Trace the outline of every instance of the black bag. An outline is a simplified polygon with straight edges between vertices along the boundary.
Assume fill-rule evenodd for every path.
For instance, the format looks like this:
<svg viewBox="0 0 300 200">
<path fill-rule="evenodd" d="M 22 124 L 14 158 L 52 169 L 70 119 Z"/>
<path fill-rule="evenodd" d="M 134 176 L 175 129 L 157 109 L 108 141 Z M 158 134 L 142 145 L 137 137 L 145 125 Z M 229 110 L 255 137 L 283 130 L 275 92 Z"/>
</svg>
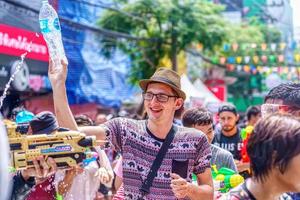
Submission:
<svg viewBox="0 0 300 200">
<path fill-rule="evenodd" d="M 167 152 L 169 147 L 173 140 L 174 139 L 177 128 L 173 125 L 170 130 L 157 155 L 153 163 L 147 176 L 140 189 L 140 191 L 142 194 L 142 198 L 139 199 L 141 199 L 150 192 L 150 188 L 159 168 L 160 168 L 162 162 Z"/>
</svg>

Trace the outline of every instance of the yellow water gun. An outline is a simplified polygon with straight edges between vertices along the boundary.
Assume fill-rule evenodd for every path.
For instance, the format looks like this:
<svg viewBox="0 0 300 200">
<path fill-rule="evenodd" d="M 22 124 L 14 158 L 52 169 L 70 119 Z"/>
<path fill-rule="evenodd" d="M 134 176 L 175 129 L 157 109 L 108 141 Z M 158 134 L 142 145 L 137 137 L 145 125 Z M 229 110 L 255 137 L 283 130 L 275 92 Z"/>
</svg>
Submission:
<svg viewBox="0 0 300 200">
<path fill-rule="evenodd" d="M 15 168 L 16 170 L 29 168 L 34 167 L 33 163 L 33 159 L 39 156 L 44 156 L 46 160 L 48 156 L 51 157 L 55 160 L 58 167 L 63 168 L 67 167 L 74 166 L 85 161 L 85 159 L 90 159 L 90 153 L 86 153 L 88 148 L 95 147 L 104 141 L 97 141 L 95 136 L 87 136 L 83 133 L 76 131 L 66 131 L 60 132 L 56 131 L 50 134 L 27 135 L 28 125 L 26 124 L 17 124 L 11 121 L 5 120 L 4 123 L 6 127 L 9 140 L 11 161 L 11 166 Z"/>
</svg>

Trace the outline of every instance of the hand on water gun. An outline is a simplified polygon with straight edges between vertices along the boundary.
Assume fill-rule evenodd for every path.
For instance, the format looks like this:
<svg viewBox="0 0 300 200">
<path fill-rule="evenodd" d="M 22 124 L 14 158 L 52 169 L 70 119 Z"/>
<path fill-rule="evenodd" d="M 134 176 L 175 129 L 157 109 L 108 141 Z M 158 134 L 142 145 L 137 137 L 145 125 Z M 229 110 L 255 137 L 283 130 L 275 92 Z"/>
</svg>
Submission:
<svg viewBox="0 0 300 200">
<path fill-rule="evenodd" d="M 250 136 L 252 134 L 254 127 L 252 126 L 247 126 L 247 127 L 241 130 L 241 135 L 243 142 L 243 144 L 241 152 L 241 161 L 244 163 L 249 163 L 250 161 L 247 151 L 246 147 Z"/>
<path fill-rule="evenodd" d="M 48 156 L 54 159 L 56 163 L 58 168 L 66 168 L 78 165 L 78 164 L 83 162 L 83 160 L 87 158 L 86 152 L 86 148 L 90 148 L 98 146 L 100 143 L 95 136 L 87 136 L 83 133 L 76 131 L 55 131 L 50 134 L 45 134 L 27 135 L 28 129 L 28 124 L 16 124 L 15 122 L 4 120 L 4 123 L 6 127 L 10 147 L 11 167 L 15 168 L 16 170 L 32 168 L 34 165 L 33 160 L 39 156 L 43 156 L 47 160 Z M 93 155 L 88 155 L 89 160 L 93 159 Z"/>
<path fill-rule="evenodd" d="M 244 178 L 240 175 L 238 174 L 234 171 L 230 169 L 224 167 L 219 169 L 219 171 L 216 166 L 217 165 L 213 165 L 212 168 L 212 175 L 214 183 L 214 186 L 215 190 L 218 190 L 223 193 L 227 192 L 231 189 L 235 187 L 244 182 Z"/>
</svg>

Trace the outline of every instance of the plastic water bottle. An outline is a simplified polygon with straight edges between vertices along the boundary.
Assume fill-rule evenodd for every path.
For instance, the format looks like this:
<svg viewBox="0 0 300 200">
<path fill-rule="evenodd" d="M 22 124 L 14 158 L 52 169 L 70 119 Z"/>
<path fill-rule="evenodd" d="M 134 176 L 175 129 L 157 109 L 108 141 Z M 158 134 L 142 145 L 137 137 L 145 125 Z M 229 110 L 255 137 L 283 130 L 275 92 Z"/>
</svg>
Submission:
<svg viewBox="0 0 300 200">
<path fill-rule="evenodd" d="M 62 67 L 60 61 L 62 59 L 65 57 L 65 54 L 63 45 L 62 40 L 61 29 L 59 19 L 57 14 L 54 8 L 49 4 L 48 0 L 43 0 L 42 2 L 42 6 L 40 10 L 39 16 L 40 28 L 48 47 L 49 55 L 56 67 L 60 67 L 60 70 Z"/>
</svg>

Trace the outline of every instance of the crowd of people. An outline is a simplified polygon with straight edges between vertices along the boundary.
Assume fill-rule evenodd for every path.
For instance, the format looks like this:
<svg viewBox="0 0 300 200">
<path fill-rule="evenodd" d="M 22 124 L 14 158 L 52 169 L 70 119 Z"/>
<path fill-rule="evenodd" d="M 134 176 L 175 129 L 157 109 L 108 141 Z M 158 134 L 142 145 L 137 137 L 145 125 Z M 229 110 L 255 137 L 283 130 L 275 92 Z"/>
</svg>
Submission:
<svg viewBox="0 0 300 200">
<path fill-rule="evenodd" d="M 35 115 L 20 109 L 12 120 L 18 122 L 17 117 L 24 119 L 21 123 L 28 123 L 29 127 L 28 134 L 52 134 L 56 132 L 72 130 L 84 133 L 88 136 L 96 136 L 98 141 L 104 141 L 102 145 L 90 150 L 97 153 L 98 158 L 85 166 L 80 164 L 66 169 L 61 169 L 53 158 L 40 156 L 33 160 L 34 167 L 12 173 L 13 181 L 10 199 L 62 199 L 75 200 L 113 199 L 117 200 L 126 199 L 182 199 L 257 200 L 300 199 L 296 192 L 300 192 L 300 145 L 298 145 L 300 138 L 300 84 L 294 83 L 281 84 L 271 90 L 265 98 L 265 102 L 260 106 L 252 106 L 248 108 L 244 120 L 240 119 L 239 113 L 234 105 L 228 103 L 220 104 L 217 113 L 212 113 L 204 107 L 183 109 L 186 97 L 185 92 L 181 90 L 180 77 L 176 72 L 165 68 L 159 68 L 150 79 L 141 80 L 139 85 L 143 92 L 143 102 L 145 113 L 141 119 L 135 119 L 128 117 L 115 117 L 109 120 L 103 115 L 97 115 L 97 125 L 88 117 L 83 115 L 74 117 L 68 104 L 65 83 L 67 75 L 67 62 L 62 61 L 62 70 L 58 71 L 51 61 L 49 67 L 49 78 L 52 84 L 55 113 L 43 112 Z M 224 193 L 217 190 L 216 183 L 221 181 L 212 178 L 213 169 L 225 169 L 242 177 L 242 182 Z M 248 127 L 252 127 L 251 131 L 246 140 L 241 133 Z M 246 149 L 247 155 L 242 154 L 242 148 Z M 109 156 L 113 150 L 115 156 Z M 175 120 L 174 116 L 181 116 Z M 250 160 L 245 160 L 245 155 Z"/>
</svg>

